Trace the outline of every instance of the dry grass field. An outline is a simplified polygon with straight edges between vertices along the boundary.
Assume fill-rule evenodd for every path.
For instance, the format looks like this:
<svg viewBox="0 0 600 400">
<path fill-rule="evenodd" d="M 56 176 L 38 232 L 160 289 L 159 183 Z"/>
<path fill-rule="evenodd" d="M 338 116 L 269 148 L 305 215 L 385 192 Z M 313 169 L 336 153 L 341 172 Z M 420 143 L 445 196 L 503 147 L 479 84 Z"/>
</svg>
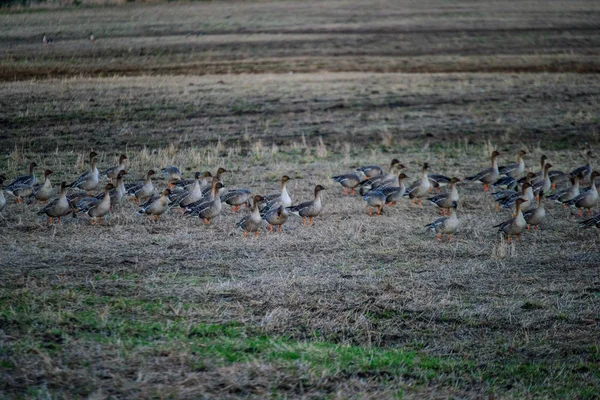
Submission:
<svg viewBox="0 0 600 400">
<path fill-rule="evenodd" d="M 600 389 L 600 236 L 597 229 L 579 230 L 577 214 L 548 202 L 549 215 L 539 231 L 526 232 L 520 244 L 507 244 L 492 226 L 511 216 L 509 210 L 496 212 L 492 198 L 478 184 L 460 183 L 460 228 L 454 240 L 440 243 L 423 226 L 440 216 L 434 206 L 415 207 L 407 200 L 371 218 L 360 197 L 347 197 L 330 176 L 372 163 L 384 165 L 396 157 L 409 167 L 405 174 L 417 179 L 421 163 L 428 161 L 433 172 L 462 177 L 487 167 L 494 148 L 502 152 L 501 163 L 512 162 L 518 149 L 528 150 L 527 167 L 537 171 L 541 154 L 547 155 L 556 169 L 569 171 L 585 162 L 581 152 L 586 144 L 600 154 L 599 3 L 582 1 L 564 2 L 359 2 L 354 0 L 315 2 L 251 2 L 180 3 L 0 11 L 0 172 L 12 178 L 24 173 L 29 160 L 55 171 L 53 182 L 70 181 L 88 168 L 84 161 L 91 149 L 99 153 L 100 169 L 114 165 L 121 152 L 130 155 L 130 180 L 141 179 L 147 170 L 178 164 L 186 175 L 225 166 L 224 185 L 264 194 L 276 192 L 281 175 L 292 176 L 289 188 L 295 203 L 310 198 L 315 184 L 325 185 L 325 209 L 310 228 L 292 217 L 280 232 L 245 238 L 235 225 L 247 211 L 234 215 L 228 208 L 208 227 L 198 218 L 182 218 L 172 209 L 156 225 L 136 213 L 134 202 L 123 202 L 100 227 L 80 216 L 49 226 L 34 204 L 18 204 L 12 196 L 0 219 L 0 398 L 483 398 L 599 398 Z M 55 40 L 50 46 L 40 43 L 44 32 Z M 94 45 L 85 39 L 91 30 L 99 37 Z"/>
</svg>

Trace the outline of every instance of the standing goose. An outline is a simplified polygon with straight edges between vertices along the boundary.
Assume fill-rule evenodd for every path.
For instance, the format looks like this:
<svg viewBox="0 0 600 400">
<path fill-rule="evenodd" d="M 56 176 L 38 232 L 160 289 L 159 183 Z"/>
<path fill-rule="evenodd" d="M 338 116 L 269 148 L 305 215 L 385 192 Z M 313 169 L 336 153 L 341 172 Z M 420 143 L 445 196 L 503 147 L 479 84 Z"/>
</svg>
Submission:
<svg viewBox="0 0 600 400">
<path fill-rule="evenodd" d="M 376 190 L 372 190 L 363 196 L 363 198 L 366 202 L 368 207 L 369 215 L 373 215 L 372 209 L 375 208 L 377 209 L 377 215 L 381 215 L 383 210 L 383 206 L 385 205 L 386 201 L 386 195 L 382 191 Z"/>
<path fill-rule="evenodd" d="M 532 189 L 535 195 L 537 196 L 538 195 L 540 191 L 549 192 L 552 187 L 552 182 L 550 181 L 549 174 L 549 169 L 554 166 L 548 162 L 544 167 L 543 179 L 539 180 L 532 185 Z"/>
<path fill-rule="evenodd" d="M 531 185 L 526 182 L 522 185 L 522 193 L 513 195 L 498 202 L 506 208 L 512 208 L 515 206 L 518 199 L 522 199 L 523 201 L 520 207 L 523 212 L 532 204 L 532 202 L 535 198 Z"/>
<path fill-rule="evenodd" d="M 314 191 L 314 200 L 301 203 L 296 206 L 288 207 L 289 212 L 295 215 L 299 216 L 303 218 L 303 225 L 306 225 L 306 221 L 308 217 L 311 227 L 313 224 L 313 218 L 319 215 L 322 209 L 322 196 L 321 192 L 326 188 L 321 185 L 316 185 Z"/>
<path fill-rule="evenodd" d="M 509 189 L 497 191 L 492 193 L 492 195 L 497 203 L 496 206 L 496 211 L 499 211 L 501 205 L 502 205 L 509 201 L 513 201 L 513 205 L 516 199 L 521 196 L 521 192 L 522 190 L 524 194 L 524 189 L 522 185 L 521 191 Z M 531 181 L 535 176 L 535 174 L 529 171 L 524 178 L 523 186 L 526 182 L 529 187 L 531 185 Z M 533 192 L 531 192 L 531 193 L 533 197 Z"/>
<path fill-rule="evenodd" d="M 279 226 L 279 231 L 283 230 L 282 226 L 288 220 L 289 214 L 286 208 L 282 205 L 277 208 L 268 211 L 268 212 L 261 214 L 263 219 L 269 224 L 269 230 L 273 232 L 273 226 Z"/>
<path fill-rule="evenodd" d="M 398 187 L 387 187 L 380 190 L 386 197 L 385 202 L 386 205 L 391 206 L 397 204 L 404 196 L 406 192 L 406 187 L 404 184 L 404 180 L 410 177 L 401 172 L 398 176 L 398 181 L 399 183 Z"/>
<path fill-rule="evenodd" d="M 344 189 L 344 194 L 347 195 L 352 194 L 350 195 L 355 195 L 355 188 L 359 186 L 364 179 L 362 178 L 367 176 L 361 170 L 357 170 L 357 173 L 352 173 L 335 176 L 331 177 L 334 181 L 340 183 Z"/>
<path fill-rule="evenodd" d="M 456 231 L 459 225 L 459 221 L 457 217 L 456 211 L 458 203 L 455 201 L 453 201 L 449 210 L 449 216 L 442 217 L 437 219 L 433 222 L 425 226 L 436 233 L 439 242 L 442 238 L 442 234 L 446 234 L 449 235 L 449 240 L 452 240 L 452 236 Z"/>
<path fill-rule="evenodd" d="M 262 209 L 260 213 L 264 215 L 269 212 L 278 208 L 280 205 L 286 208 L 292 206 L 292 200 L 290 195 L 287 189 L 287 182 L 291 180 L 290 176 L 284 175 L 281 179 L 281 189 L 280 193 L 276 193 L 265 196 L 265 198 L 267 201 L 266 205 Z"/>
<path fill-rule="evenodd" d="M 384 183 L 395 180 L 397 176 L 397 169 L 403 169 L 407 167 L 400 163 L 398 159 L 393 159 L 390 164 L 389 168 L 389 172 L 386 174 L 381 174 L 371 177 L 364 181 L 360 183 L 359 194 L 364 195 L 370 191 L 377 188 Z"/>
<path fill-rule="evenodd" d="M 499 173 L 513 178 L 517 177 L 523 173 L 525 169 L 525 163 L 523 157 L 528 153 L 524 150 L 520 150 L 518 154 L 517 153 L 516 163 L 507 164 L 499 167 Z"/>
<path fill-rule="evenodd" d="M 112 211 L 113 207 L 121 202 L 122 198 L 126 195 L 126 191 L 124 183 L 124 177 L 127 173 L 124 169 L 117 174 L 116 183 L 110 191 L 109 193 L 110 197 L 110 211 Z M 104 197 L 104 192 L 103 192 L 94 197 L 101 201 Z"/>
<path fill-rule="evenodd" d="M 97 168 L 95 159 L 98 154 L 92 151 L 89 156 L 90 160 L 90 170 L 82 174 L 73 182 L 68 187 L 78 188 L 87 191 L 89 196 L 92 190 L 96 189 L 99 183 L 99 172 Z"/>
<path fill-rule="evenodd" d="M 196 172 L 195 175 L 194 184 L 192 188 L 188 190 L 184 190 L 182 193 L 177 193 L 177 197 L 171 201 L 170 205 L 180 207 L 183 213 L 188 206 L 202 199 L 202 191 L 200 187 L 200 180 L 199 182 L 201 176 L 200 172 Z"/>
<path fill-rule="evenodd" d="M 42 184 L 35 185 L 31 195 L 36 200 L 38 205 L 42 202 L 47 203 L 54 193 L 55 193 L 54 188 L 50 179 L 50 175 L 54 172 L 48 169 L 44 171 L 44 183 Z"/>
<path fill-rule="evenodd" d="M 595 180 L 600 174 L 598 171 L 593 171 L 591 175 L 591 185 L 589 190 L 580 194 L 571 200 L 564 203 L 569 206 L 573 206 L 579 209 L 579 214 L 582 218 L 584 208 L 588 208 L 588 214 L 591 215 L 592 213 L 592 208 L 597 205 L 598 197 L 598 191 L 595 184 Z"/>
<path fill-rule="evenodd" d="M 206 201 L 198 206 L 194 211 L 203 220 L 206 225 L 209 225 L 213 219 L 221 213 L 222 207 L 220 196 L 225 187 L 222 182 L 216 182 L 214 187 L 212 196 L 213 200 Z"/>
<path fill-rule="evenodd" d="M 571 176 L 570 179 L 572 187 L 561 190 L 553 194 L 549 199 L 554 201 L 558 204 L 562 204 L 563 208 L 566 207 L 565 203 L 577 197 L 580 193 L 580 183 L 579 176 Z"/>
<path fill-rule="evenodd" d="M 465 178 L 465 180 L 470 181 L 481 181 L 484 185 L 484 190 L 487 191 L 489 190 L 489 185 L 497 181 L 499 176 L 499 169 L 497 159 L 497 157 L 501 154 L 497 151 L 493 151 L 491 158 L 491 168 L 486 169 L 472 176 Z"/>
<path fill-rule="evenodd" d="M 151 215 L 151 221 L 154 222 L 156 218 L 157 223 L 159 221 L 161 216 L 167 209 L 168 205 L 168 201 L 167 196 L 171 193 L 170 189 L 166 188 L 160 195 L 156 195 L 149 198 L 144 204 L 140 206 L 140 209 L 137 213 L 141 215 L 145 214 L 147 215 Z"/>
<path fill-rule="evenodd" d="M 518 241 L 520 241 L 520 236 L 527 226 L 527 223 L 525 219 L 521 210 L 521 204 L 526 201 L 520 197 L 516 202 L 516 216 L 499 224 L 494 226 L 498 228 L 498 231 L 507 236 L 507 240 L 510 245 L 511 241 L 511 237 L 516 236 Z"/>
<path fill-rule="evenodd" d="M 31 194 L 33 190 L 34 185 L 37 183 L 37 179 L 34 173 L 34 169 L 38 166 L 36 162 L 31 162 L 29 166 L 29 174 L 27 175 L 20 176 L 15 179 L 8 185 L 4 187 L 4 191 L 13 195 L 17 197 L 18 204 L 22 202 L 22 196 L 27 196 Z"/>
<path fill-rule="evenodd" d="M 139 203 L 143 200 L 147 199 L 153 195 L 154 191 L 154 186 L 152 182 L 152 176 L 157 173 L 153 170 L 149 170 L 147 173 L 146 178 L 144 182 L 139 182 L 125 186 L 127 189 L 127 194 Z"/>
<path fill-rule="evenodd" d="M 92 218 L 94 226 L 97 222 L 98 218 L 101 225 L 103 217 L 109 213 L 111 208 L 111 197 L 110 192 L 114 187 L 113 183 L 108 183 L 105 187 L 102 200 L 99 200 L 89 206 L 87 210 L 84 210 L 84 214 L 91 218 Z"/>
<path fill-rule="evenodd" d="M 263 223 L 263 222 L 258 205 L 264 198 L 261 196 L 257 195 L 252 198 L 252 211 L 250 215 L 245 217 L 235 225 L 239 228 L 243 230 L 245 238 L 249 232 L 255 232 L 256 237 L 258 237 L 259 231 Z"/>
<path fill-rule="evenodd" d="M 572 171 L 571 172 L 571 176 L 580 176 L 581 182 L 583 184 L 585 184 L 586 179 L 591 180 L 592 169 L 591 162 L 591 158 L 593 158 L 592 152 L 587 150 L 586 155 L 586 164 L 577 168 Z"/>
<path fill-rule="evenodd" d="M 534 226 L 536 230 L 539 229 L 539 225 L 543 220 L 546 216 L 546 211 L 543 202 L 544 191 L 543 190 L 539 192 L 538 205 L 537 207 L 526 211 L 523 215 L 527 223 L 527 230 L 530 230 L 530 226 Z"/>
<path fill-rule="evenodd" d="M 127 168 L 126 163 L 128 159 L 127 155 L 123 154 L 119 156 L 119 164 L 116 166 L 110 168 L 105 171 L 100 175 L 105 176 L 110 180 L 111 183 L 114 183 L 118 177 L 119 173 L 122 171 L 126 171 Z"/>
<path fill-rule="evenodd" d="M 450 181 L 449 192 L 427 199 L 432 203 L 439 207 L 442 211 L 442 215 L 445 215 L 445 210 L 447 210 L 449 215 L 454 203 L 458 203 L 459 199 L 459 196 L 457 188 L 457 183 L 460 182 L 460 178 L 454 177 Z"/>
<path fill-rule="evenodd" d="M 540 159 L 540 170 L 534 173 L 533 172 L 534 176 L 531 182 L 533 184 L 542 179 L 543 177 L 544 172 L 544 168 L 548 161 L 548 159 L 546 155 L 542 155 Z M 518 183 L 522 183 L 525 181 L 525 177 L 524 177 L 520 179 L 519 178 Z"/>
<path fill-rule="evenodd" d="M 427 195 L 431 187 L 431 184 L 428 178 L 427 171 L 429 167 L 429 163 L 424 163 L 422 169 L 421 178 L 413 183 L 406 191 L 406 195 L 410 198 L 413 204 L 415 204 L 415 202 L 418 198 L 418 204 L 422 207 L 422 198 Z"/>
<path fill-rule="evenodd" d="M 60 194 L 59 198 L 54 200 L 48 204 L 36 214 L 41 215 L 46 214 L 49 218 L 49 223 L 52 224 L 54 218 L 58 218 L 58 223 L 60 223 L 60 218 L 67 215 L 71 213 L 72 207 L 67 198 L 66 189 L 69 185 L 68 186 L 64 180 L 61 184 Z"/>
</svg>

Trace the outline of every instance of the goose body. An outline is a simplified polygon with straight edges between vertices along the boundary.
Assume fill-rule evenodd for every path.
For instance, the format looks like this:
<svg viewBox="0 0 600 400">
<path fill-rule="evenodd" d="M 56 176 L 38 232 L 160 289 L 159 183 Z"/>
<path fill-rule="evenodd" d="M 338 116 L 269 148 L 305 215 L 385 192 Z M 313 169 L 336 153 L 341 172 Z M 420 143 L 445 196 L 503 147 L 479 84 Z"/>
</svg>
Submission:
<svg viewBox="0 0 600 400">
<path fill-rule="evenodd" d="M 452 240 L 452 236 L 456 231 L 459 225 L 459 221 L 456 214 L 457 202 L 453 201 L 449 211 L 449 216 L 444 217 L 436 219 L 435 221 L 425 226 L 428 228 L 436 233 L 437 233 L 438 240 L 441 240 L 443 234 L 449 235 L 449 239 Z"/>
<path fill-rule="evenodd" d="M 306 225 L 307 218 L 309 219 L 311 227 L 313 222 L 313 218 L 319 215 L 322 210 L 322 191 L 325 190 L 325 187 L 321 185 L 317 185 L 314 190 L 314 200 L 301 203 L 295 206 L 288 207 L 288 211 L 292 214 L 299 216 L 303 218 L 303 224 Z"/>
<path fill-rule="evenodd" d="M 263 224 L 263 222 L 258 205 L 264 198 L 257 195 L 252 200 L 252 211 L 250 215 L 245 217 L 235 225 L 244 231 L 244 236 L 247 236 L 247 232 L 255 232 L 256 236 L 258 236 L 258 232 Z"/>
<path fill-rule="evenodd" d="M 113 182 L 117 179 L 120 172 L 122 171 L 126 171 L 126 164 L 128 157 L 124 154 L 122 154 L 119 158 L 119 162 L 117 166 L 112 167 L 104 171 L 101 175 L 106 177 L 110 179 L 111 182 Z"/>
<path fill-rule="evenodd" d="M 454 203 L 458 203 L 459 199 L 459 196 L 457 188 L 457 184 L 461 180 L 455 177 L 450 180 L 450 187 L 448 192 L 428 199 L 432 203 L 441 208 L 443 214 L 445 214 L 445 210 L 448 210 L 448 214 L 450 214 L 450 209 L 453 207 Z"/>
<path fill-rule="evenodd" d="M 527 223 L 525 219 L 521 210 L 521 204 L 526 200 L 519 198 L 516 202 L 516 215 L 512 218 L 494 226 L 498 228 L 498 231 L 507 236 L 508 243 L 510 243 L 513 236 L 517 236 L 517 239 L 519 242 L 521 233 L 526 229 Z"/>
<path fill-rule="evenodd" d="M 152 196 L 142 205 L 140 207 L 138 214 L 142 214 L 151 215 L 151 221 L 159 220 L 162 214 L 167 210 L 168 206 L 168 201 L 167 197 L 170 193 L 170 189 L 165 189 L 160 195 L 156 195 Z"/>
<path fill-rule="evenodd" d="M 46 214 L 49 218 L 49 223 L 52 224 L 54 218 L 57 218 L 60 224 L 60 218 L 69 214 L 72 212 L 72 206 L 67 198 L 66 191 L 67 186 L 66 182 L 62 182 L 60 194 L 59 198 L 52 201 L 39 211 L 37 214 L 40 215 Z"/>
<path fill-rule="evenodd" d="M 583 209 L 587 207 L 590 216 L 592 212 L 591 209 L 597 205 L 598 199 L 598 191 L 595 184 L 595 181 L 600 174 L 598 171 L 593 171 L 591 175 L 591 184 L 590 189 L 585 192 L 580 193 L 579 195 L 565 203 L 566 205 L 573 206 L 579 209 L 579 213 L 581 217 L 583 214 Z"/>
<path fill-rule="evenodd" d="M 73 182 L 69 186 L 74 188 L 78 188 L 90 192 L 95 189 L 96 189 L 99 183 L 99 173 L 98 169 L 96 165 L 96 159 L 97 153 L 91 151 L 90 156 L 90 170 L 82 174 Z"/>
<path fill-rule="evenodd" d="M 17 177 L 9 184 L 5 186 L 3 190 L 17 197 L 19 204 L 22 200 L 22 198 L 31 195 L 33 191 L 34 185 L 38 182 L 34 172 L 35 168 L 39 165 L 33 161 L 29 166 L 29 174 Z"/>
<path fill-rule="evenodd" d="M 272 232 L 274 226 L 279 226 L 280 232 L 283 228 L 282 227 L 289 218 L 289 214 L 286 208 L 282 205 L 277 208 L 271 210 L 266 213 L 262 214 L 262 218 L 269 224 L 269 228 Z"/>
<path fill-rule="evenodd" d="M 492 164 L 491 168 L 486 169 L 472 176 L 465 178 L 465 180 L 470 181 L 481 181 L 484 185 L 484 190 L 487 191 L 489 190 L 489 185 L 497 181 L 500 174 L 498 165 L 497 158 L 500 154 L 498 151 L 494 151 L 491 156 L 491 162 Z"/>
</svg>

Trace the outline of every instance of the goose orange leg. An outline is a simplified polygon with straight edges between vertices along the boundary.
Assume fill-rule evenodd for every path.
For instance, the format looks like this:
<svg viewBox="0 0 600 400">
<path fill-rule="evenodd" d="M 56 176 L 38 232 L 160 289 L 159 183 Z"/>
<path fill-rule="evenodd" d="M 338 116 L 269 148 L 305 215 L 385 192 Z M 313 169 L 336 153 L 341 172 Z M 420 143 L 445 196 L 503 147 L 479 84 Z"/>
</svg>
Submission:
<svg viewBox="0 0 600 400">
<path fill-rule="evenodd" d="M 487 191 L 485 192 L 489 191 L 489 186 L 486 182 L 486 184 L 484 184 L 484 191 Z"/>
<path fill-rule="evenodd" d="M 344 191 L 345 196 L 348 196 L 348 189 L 345 188 Z"/>
<path fill-rule="evenodd" d="M 206 225 L 210 225 L 211 223 L 212 222 L 208 219 L 206 218 L 205 217 L 204 222 Z"/>
<path fill-rule="evenodd" d="M 419 202 L 418 202 L 420 207 L 423 207 L 422 200 L 422 198 L 419 198 Z"/>
<path fill-rule="evenodd" d="M 273 225 L 269 225 L 269 231 L 272 232 L 273 232 Z"/>
<path fill-rule="evenodd" d="M 257 237 L 259 236 L 259 232 L 257 230 L 255 233 L 256 238 Z"/>
<path fill-rule="evenodd" d="M 151 216 L 151 222 L 154 222 L 154 218 L 155 218 L 153 214 Z"/>
<path fill-rule="evenodd" d="M 511 242 L 511 236 L 508 236 L 507 239 L 507 243 L 510 244 Z"/>
<path fill-rule="evenodd" d="M 49 217 L 49 224 L 52 225 L 53 223 L 53 217 Z"/>
<path fill-rule="evenodd" d="M 438 233 L 437 238 L 438 241 L 441 241 L 441 233 Z"/>
<path fill-rule="evenodd" d="M 283 230 L 282 225 L 279 225 L 279 231 L 281 232 Z"/>
<path fill-rule="evenodd" d="M 305 217 L 303 217 L 303 225 L 306 226 L 306 222 L 307 222 Z"/>
<path fill-rule="evenodd" d="M 452 241 L 453 239 L 453 235 L 451 234 L 449 234 L 449 241 Z"/>
<path fill-rule="evenodd" d="M 309 222 L 310 226 L 313 226 L 313 217 L 309 217 L 310 224 Z"/>
<path fill-rule="evenodd" d="M 235 213 L 235 206 L 231 206 L 231 209 L 232 213 Z"/>
<path fill-rule="evenodd" d="M 241 205 L 238 205 L 236 209 L 236 212 L 239 212 L 241 209 Z"/>
<path fill-rule="evenodd" d="M 351 195 L 355 196 L 353 195 L 355 195 L 355 190 L 353 187 L 351 190 Z"/>
<path fill-rule="evenodd" d="M 243 235 L 246 239 L 247 235 L 247 232 L 245 231 L 244 230 Z"/>
</svg>

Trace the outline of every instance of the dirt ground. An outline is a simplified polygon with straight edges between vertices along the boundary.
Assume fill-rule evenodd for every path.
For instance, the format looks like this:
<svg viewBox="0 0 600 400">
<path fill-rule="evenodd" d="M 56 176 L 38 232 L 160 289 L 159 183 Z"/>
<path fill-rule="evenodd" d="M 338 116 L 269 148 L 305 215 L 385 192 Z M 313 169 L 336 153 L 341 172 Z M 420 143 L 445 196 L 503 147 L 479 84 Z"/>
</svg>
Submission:
<svg viewBox="0 0 600 400">
<path fill-rule="evenodd" d="M 131 157 L 128 181 L 141 180 L 147 170 L 178 164 L 186 176 L 223 166 L 232 171 L 222 177 L 227 188 L 247 188 L 258 194 L 278 192 L 280 176 L 288 174 L 294 203 L 310 199 L 316 183 L 325 185 L 325 209 L 310 228 L 293 217 L 280 232 L 244 238 L 234 225 L 247 211 L 234 215 L 228 208 L 208 227 L 171 209 L 157 225 L 137 214 L 135 203 L 126 201 L 100 226 L 92 226 L 87 217 L 65 218 L 60 225 L 49 225 L 36 204 L 18 204 L 12 196 L 0 218 L 0 397 L 15 398 L 484 398 L 597 398 L 599 393 L 600 237 L 597 229 L 579 230 L 576 212 L 546 201 L 549 215 L 539 231 L 525 232 L 520 244 L 507 244 L 492 226 L 510 217 L 510 210 L 495 211 L 492 197 L 475 183 L 460 183 L 459 230 L 453 241 L 438 242 L 423 226 L 440 216 L 434 206 L 415 207 L 407 200 L 384 210 L 383 216 L 369 216 L 360 197 L 347 197 L 330 177 L 369 163 L 387 165 L 393 157 L 403 161 L 412 182 L 426 160 L 433 172 L 462 178 L 489 166 L 490 152 L 499 149 L 502 163 L 512 162 L 519 149 L 527 150 L 527 168 L 537 171 L 543 153 L 558 170 L 569 171 L 585 163 L 583 148 L 600 149 L 598 62 L 599 5 L 591 2 L 507 2 L 330 2 L 182 3 L 0 12 L 0 82 L 0 172 L 12 178 L 24 173 L 30 160 L 54 171 L 53 182 L 71 181 L 88 168 L 85 162 L 89 150 L 98 151 L 101 169 L 113 165 L 121 152 Z M 55 40 L 51 46 L 40 43 L 44 32 Z M 99 37 L 94 44 L 85 39 L 91 30 Z M 159 176 L 155 183 L 161 190 L 167 183 Z"/>
</svg>

